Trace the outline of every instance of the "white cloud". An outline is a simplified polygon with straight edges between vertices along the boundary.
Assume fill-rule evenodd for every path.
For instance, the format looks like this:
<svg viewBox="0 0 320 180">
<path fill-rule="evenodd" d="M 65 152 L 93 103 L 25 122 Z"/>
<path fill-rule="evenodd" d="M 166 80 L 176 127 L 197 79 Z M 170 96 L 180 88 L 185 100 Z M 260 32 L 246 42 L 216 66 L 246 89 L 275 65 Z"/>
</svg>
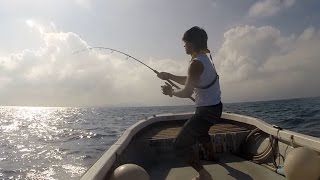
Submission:
<svg viewBox="0 0 320 180">
<path fill-rule="evenodd" d="M 314 27 L 310 27 L 306 29 L 305 29 L 303 33 L 299 36 L 300 40 L 310 40 L 314 37 L 316 32 L 314 31 L 316 31 Z"/>
<path fill-rule="evenodd" d="M 296 0 L 261 0 L 252 5 L 249 11 L 249 16 L 252 17 L 267 17 L 272 16 L 280 12 L 281 10 L 281 9 L 290 7 L 294 5 L 295 1 Z"/>
<path fill-rule="evenodd" d="M 54 24 L 43 26 L 30 19 L 27 24 L 36 31 L 43 42 L 43 46 L 36 49 L 26 49 L 18 53 L 0 57 L 0 100 L 3 105 L 14 105 L 67 106 L 112 104 L 117 105 L 144 105 L 179 104 L 191 102 L 187 99 L 169 98 L 162 95 L 159 88 L 163 83 L 152 71 L 132 60 L 127 60 L 124 56 L 107 51 L 93 50 L 74 55 L 75 50 L 83 49 L 89 46 L 86 41 L 73 32 L 63 32 L 56 28 Z M 320 31 L 311 26 L 298 35 L 283 36 L 278 29 L 270 26 L 261 27 L 247 26 L 240 26 L 228 30 L 224 35 L 224 41 L 214 58 L 220 76 L 223 102 L 251 100 L 258 100 L 318 95 L 320 91 L 320 81 L 317 77 L 320 69 L 320 56 L 318 48 L 320 44 Z M 180 62 L 168 59 L 160 60 L 151 60 L 143 62 L 160 71 L 166 71 L 181 75 L 186 73 L 188 62 Z"/>
<path fill-rule="evenodd" d="M 174 100 L 164 97 L 160 91 L 161 80 L 157 79 L 156 75 L 145 67 L 132 60 L 126 60 L 124 56 L 119 55 L 105 51 L 93 50 L 74 55 L 73 53 L 77 50 L 83 49 L 89 46 L 86 42 L 73 32 L 64 32 L 57 30 L 53 24 L 46 26 L 41 25 L 32 20 L 25 21 L 29 27 L 36 30 L 43 41 L 43 46 L 34 50 L 26 49 L 18 53 L 7 56 L 0 57 L 0 100 L 3 105 L 25 105 L 66 106 L 89 105 L 117 105 L 121 104 L 134 105 L 162 104 L 167 101 L 174 103 L 183 102 L 176 99 Z M 175 72 L 183 74 L 186 70 L 188 62 L 182 63 L 167 59 L 168 60 L 151 60 L 146 63 L 158 70 Z"/>
<path fill-rule="evenodd" d="M 222 86 L 222 92 L 226 101 L 261 100 L 283 98 L 288 98 L 306 96 L 313 96 L 320 95 L 320 81 L 317 77 L 320 70 L 320 54 L 318 48 L 320 45 L 320 34 L 316 32 L 315 28 L 311 27 L 306 29 L 300 36 L 283 36 L 278 29 L 268 26 L 259 28 L 252 26 L 242 26 L 231 29 L 224 34 L 225 41 L 215 57 L 217 66 L 221 76 Z"/>
</svg>

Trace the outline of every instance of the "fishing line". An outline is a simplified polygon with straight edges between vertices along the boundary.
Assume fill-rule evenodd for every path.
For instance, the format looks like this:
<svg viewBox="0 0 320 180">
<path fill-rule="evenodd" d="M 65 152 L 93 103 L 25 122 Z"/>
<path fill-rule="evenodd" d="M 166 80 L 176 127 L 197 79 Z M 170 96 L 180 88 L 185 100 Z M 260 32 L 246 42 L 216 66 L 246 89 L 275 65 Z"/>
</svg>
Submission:
<svg viewBox="0 0 320 180">
<path fill-rule="evenodd" d="M 148 68 L 158 75 L 159 73 L 158 71 L 152 68 L 138 59 L 126 53 L 112 48 L 104 47 L 90 47 L 80 50 L 74 52 L 73 55 L 78 54 L 82 52 L 95 49 L 104 50 L 110 50 L 112 54 L 114 52 L 115 52 L 125 55 L 127 58 L 126 59 L 130 58 L 140 63 Z M 170 80 L 166 80 L 166 81 L 171 84 L 170 85 L 178 89 L 182 89 Z M 193 101 L 194 101 L 196 100 L 192 97 L 188 97 Z"/>
</svg>

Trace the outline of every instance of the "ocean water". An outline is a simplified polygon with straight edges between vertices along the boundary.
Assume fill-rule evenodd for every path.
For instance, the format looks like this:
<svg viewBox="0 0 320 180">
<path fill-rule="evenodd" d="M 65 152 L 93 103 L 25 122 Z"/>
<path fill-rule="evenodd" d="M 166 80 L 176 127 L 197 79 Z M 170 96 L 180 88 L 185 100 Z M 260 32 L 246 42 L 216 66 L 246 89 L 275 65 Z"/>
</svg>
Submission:
<svg viewBox="0 0 320 180">
<path fill-rule="evenodd" d="M 166 106 L 164 107 L 126 107 L 110 108 L 102 107 L 86 108 L 70 107 L 64 108 L 52 107 L 0 107 L 0 179 L 46 179 L 50 180 L 61 179 L 79 179 L 84 172 L 109 148 L 128 127 L 140 120 L 155 114 L 168 113 L 190 112 L 195 110 L 193 106 Z M 247 115 L 259 118 L 271 124 L 275 124 L 289 130 L 317 137 L 320 137 L 320 98 L 305 98 L 303 99 L 298 99 L 258 102 L 224 104 L 224 111 Z"/>
</svg>

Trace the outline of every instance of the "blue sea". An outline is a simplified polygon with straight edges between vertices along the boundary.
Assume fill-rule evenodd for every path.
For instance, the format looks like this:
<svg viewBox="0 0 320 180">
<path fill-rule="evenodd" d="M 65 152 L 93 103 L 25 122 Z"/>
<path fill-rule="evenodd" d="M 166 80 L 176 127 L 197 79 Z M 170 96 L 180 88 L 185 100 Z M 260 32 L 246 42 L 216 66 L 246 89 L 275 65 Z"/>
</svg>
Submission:
<svg viewBox="0 0 320 180">
<path fill-rule="evenodd" d="M 155 114 L 189 112 L 194 111 L 194 106 L 158 106 L 156 107 L 56 107 L 0 107 L 0 121 L 1 125 L 0 130 L 0 179 L 44 179 L 48 180 L 63 179 L 79 179 L 84 172 L 109 148 L 128 127 L 140 120 Z M 259 118 L 271 124 L 275 124 L 286 129 L 316 137 L 320 137 L 320 98 L 305 98 L 299 99 L 225 104 L 224 105 L 224 111 L 247 115 Z"/>
</svg>

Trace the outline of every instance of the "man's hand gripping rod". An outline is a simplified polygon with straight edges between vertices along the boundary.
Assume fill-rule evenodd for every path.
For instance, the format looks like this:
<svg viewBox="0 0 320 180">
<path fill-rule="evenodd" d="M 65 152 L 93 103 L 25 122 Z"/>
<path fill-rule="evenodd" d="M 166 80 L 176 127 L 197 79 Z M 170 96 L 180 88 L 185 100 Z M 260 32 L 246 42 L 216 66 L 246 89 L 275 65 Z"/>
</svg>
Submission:
<svg viewBox="0 0 320 180">
<path fill-rule="evenodd" d="M 180 87 L 170 80 L 168 78 L 166 81 L 172 86 L 178 89 L 182 89 Z M 195 99 L 194 98 L 190 96 L 189 98 L 194 102 L 195 102 Z M 158 76 L 159 72 L 153 69 L 152 69 Z"/>
</svg>

